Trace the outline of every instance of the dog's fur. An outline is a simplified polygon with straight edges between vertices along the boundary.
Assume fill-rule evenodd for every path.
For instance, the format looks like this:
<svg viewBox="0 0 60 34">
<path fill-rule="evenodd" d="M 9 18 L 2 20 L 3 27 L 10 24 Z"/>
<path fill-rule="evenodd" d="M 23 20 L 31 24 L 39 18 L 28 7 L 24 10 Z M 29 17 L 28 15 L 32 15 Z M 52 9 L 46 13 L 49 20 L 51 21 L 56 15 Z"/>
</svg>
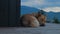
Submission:
<svg viewBox="0 0 60 34">
<path fill-rule="evenodd" d="M 40 25 L 38 20 L 31 14 L 25 14 L 27 15 L 23 15 L 21 18 L 21 25 L 27 27 L 39 27 L 39 25 Z"/>
</svg>

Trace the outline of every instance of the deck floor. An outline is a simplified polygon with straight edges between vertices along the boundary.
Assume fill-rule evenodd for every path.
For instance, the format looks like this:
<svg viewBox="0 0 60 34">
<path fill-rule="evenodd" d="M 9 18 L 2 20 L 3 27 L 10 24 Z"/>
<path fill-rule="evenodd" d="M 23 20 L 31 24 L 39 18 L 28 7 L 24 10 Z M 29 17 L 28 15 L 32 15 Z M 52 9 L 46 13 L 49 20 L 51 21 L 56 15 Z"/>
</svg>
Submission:
<svg viewBox="0 0 60 34">
<path fill-rule="evenodd" d="M 32 28 L 28 28 L 26 27 L 27 28 L 21 27 L 0 27 L 0 34 L 60 34 L 60 24 L 58 24 L 46 23 L 46 26 L 44 27 Z"/>
</svg>

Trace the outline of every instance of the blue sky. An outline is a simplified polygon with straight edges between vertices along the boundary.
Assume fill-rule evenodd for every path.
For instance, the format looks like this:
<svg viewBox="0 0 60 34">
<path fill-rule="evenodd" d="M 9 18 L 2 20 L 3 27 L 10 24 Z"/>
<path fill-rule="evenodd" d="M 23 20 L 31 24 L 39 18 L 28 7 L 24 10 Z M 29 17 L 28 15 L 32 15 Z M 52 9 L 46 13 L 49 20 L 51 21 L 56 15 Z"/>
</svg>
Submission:
<svg viewBox="0 0 60 34">
<path fill-rule="evenodd" d="M 21 0 L 21 5 L 23 6 L 27 6 L 34 7 L 40 9 L 42 9 L 48 12 L 50 11 L 59 12 L 60 12 L 60 0 Z"/>
</svg>

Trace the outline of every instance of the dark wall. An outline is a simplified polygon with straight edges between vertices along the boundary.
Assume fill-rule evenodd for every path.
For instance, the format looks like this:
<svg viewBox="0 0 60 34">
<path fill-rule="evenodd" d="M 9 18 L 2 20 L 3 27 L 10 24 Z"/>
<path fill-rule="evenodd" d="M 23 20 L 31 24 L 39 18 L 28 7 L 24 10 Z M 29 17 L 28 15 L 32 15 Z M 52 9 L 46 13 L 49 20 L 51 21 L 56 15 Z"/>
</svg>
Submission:
<svg viewBox="0 0 60 34">
<path fill-rule="evenodd" d="M 6 0 L 0 0 L 0 26 L 7 26 L 8 24 L 8 0 L 4 1 Z"/>
<path fill-rule="evenodd" d="M 18 6 L 19 2 L 18 0 L 0 0 L 0 26 L 17 26 L 18 25 L 18 21 L 20 14 L 19 7 L 18 9 L 19 5 Z M 18 3 L 18 4 L 17 5 L 17 3 Z"/>
</svg>

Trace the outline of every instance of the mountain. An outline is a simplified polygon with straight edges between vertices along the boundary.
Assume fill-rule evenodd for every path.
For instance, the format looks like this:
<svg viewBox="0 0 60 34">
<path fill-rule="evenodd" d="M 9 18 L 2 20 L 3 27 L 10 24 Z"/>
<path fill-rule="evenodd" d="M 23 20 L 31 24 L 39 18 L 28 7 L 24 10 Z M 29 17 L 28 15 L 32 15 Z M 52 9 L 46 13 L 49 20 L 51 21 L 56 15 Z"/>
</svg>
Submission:
<svg viewBox="0 0 60 34">
<path fill-rule="evenodd" d="M 36 12 L 40 10 L 40 9 L 35 8 L 33 7 L 25 6 L 21 6 L 21 15 L 26 14 L 31 14 L 32 12 Z M 55 12 L 51 11 L 49 12 L 45 12 L 45 13 L 47 16 L 47 20 L 53 20 L 54 18 L 55 17 L 60 20 L 60 12 Z"/>
<path fill-rule="evenodd" d="M 37 12 L 39 9 L 32 7 L 25 6 L 21 6 L 21 15 L 25 14 L 29 14 L 33 12 Z"/>
<path fill-rule="evenodd" d="M 58 19 L 60 22 L 60 12 L 53 12 L 52 11 L 44 13 L 47 15 L 47 20 L 53 20 L 54 18 L 54 17 Z"/>
</svg>

